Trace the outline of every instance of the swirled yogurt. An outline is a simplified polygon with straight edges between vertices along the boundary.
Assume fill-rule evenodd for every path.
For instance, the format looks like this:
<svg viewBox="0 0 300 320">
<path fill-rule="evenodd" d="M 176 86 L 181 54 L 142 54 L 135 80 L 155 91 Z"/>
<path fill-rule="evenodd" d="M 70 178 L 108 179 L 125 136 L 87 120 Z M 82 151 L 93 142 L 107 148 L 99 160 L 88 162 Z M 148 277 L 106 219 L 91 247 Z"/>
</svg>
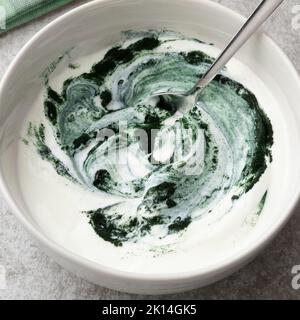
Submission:
<svg viewBox="0 0 300 320">
<path fill-rule="evenodd" d="M 137 253 L 152 257 L 171 254 L 186 250 L 198 236 L 198 240 L 205 235 L 210 242 L 208 233 L 197 234 L 196 228 L 204 221 L 207 228 L 218 223 L 247 204 L 247 217 L 258 217 L 262 212 L 268 189 L 267 172 L 272 159 L 273 131 L 271 122 L 261 107 L 255 95 L 244 85 L 232 79 L 229 71 L 224 69 L 202 93 L 191 107 L 191 111 L 175 122 L 167 121 L 176 112 L 177 104 L 176 98 L 165 99 L 153 95 L 162 91 L 188 91 L 214 60 L 209 53 L 213 47 L 198 40 L 187 38 L 177 33 L 166 31 L 151 31 L 133 32 L 124 32 L 122 41 L 106 51 L 101 58 L 94 55 L 93 64 L 87 67 L 84 63 L 69 62 L 68 77 L 58 80 L 54 77 L 62 59 L 69 60 L 69 52 L 45 71 L 45 88 L 42 98 L 42 115 L 30 117 L 24 142 L 40 157 L 42 163 L 50 163 L 45 172 L 51 172 L 53 179 L 65 183 L 62 190 L 66 193 L 64 205 L 59 198 L 57 206 L 68 208 L 64 214 L 60 209 L 67 230 L 65 235 L 49 225 L 49 213 L 43 221 L 43 209 L 38 219 L 45 229 L 47 223 L 51 234 L 57 241 L 79 253 L 91 257 L 96 255 L 94 248 L 105 245 L 112 252 L 122 252 L 123 258 Z M 80 194 L 80 203 L 68 205 L 72 197 L 69 193 Z"/>
</svg>

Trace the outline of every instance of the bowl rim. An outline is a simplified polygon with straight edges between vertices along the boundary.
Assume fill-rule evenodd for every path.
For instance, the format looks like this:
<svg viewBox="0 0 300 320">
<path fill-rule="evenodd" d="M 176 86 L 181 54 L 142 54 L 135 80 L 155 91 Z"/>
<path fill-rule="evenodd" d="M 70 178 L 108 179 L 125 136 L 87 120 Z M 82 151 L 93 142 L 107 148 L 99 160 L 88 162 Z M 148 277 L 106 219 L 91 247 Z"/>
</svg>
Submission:
<svg viewBox="0 0 300 320">
<path fill-rule="evenodd" d="M 0 190 L 5 200 L 11 209 L 13 213 L 29 233 L 40 243 L 53 254 L 57 254 L 61 257 L 84 268 L 100 273 L 105 276 L 128 280 L 149 282 L 158 281 L 178 282 L 184 280 L 194 280 L 215 275 L 225 270 L 229 270 L 248 261 L 266 246 L 287 222 L 292 215 L 295 208 L 300 198 L 300 186 L 294 190 L 294 194 L 290 201 L 289 206 L 285 208 L 285 211 L 277 221 L 273 223 L 268 230 L 242 249 L 234 254 L 208 266 L 184 272 L 169 273 L 146 273 L 126 271 L 111 267 L 105 266 L 99 263 L 92 261 L 73 252 L 57 243 L 39 230 L 31 223 L 27 220 L 13 198 L 8 188 L 3 175 L 2 169 L 0 166 Z M 90 7 L 121 2 L 118 0 L 95 0 L 78 6 L 60 16 L 45 26 L 32 37 L 22 48 L 10 64 L 0 82 L 0 109 L 3 93 L 7 83 L 25 54 L 30 48 L 34 44 L 51 31 L 52 27 Z M 276 43 L 268 36 L 264 32 L 260 32 L 264 40 L 277 51 L 288 70 L 298 84 L 300 91 L 300 77 L 293 64 L 288 57 Z M 191 5 L 201 4 L 224 12 L 227 16 L 231 16 L 240 21 L 245 22 L 245 17 L 221 4 L 207 0 L 186 0 Z"/>
</svg>

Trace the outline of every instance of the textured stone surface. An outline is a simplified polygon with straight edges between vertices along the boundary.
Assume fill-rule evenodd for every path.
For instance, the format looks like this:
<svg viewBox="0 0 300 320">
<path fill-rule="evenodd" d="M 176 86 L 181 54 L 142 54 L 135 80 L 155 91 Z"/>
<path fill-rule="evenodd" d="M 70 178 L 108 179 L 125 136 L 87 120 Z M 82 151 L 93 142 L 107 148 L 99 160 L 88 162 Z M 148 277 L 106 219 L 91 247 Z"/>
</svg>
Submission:
<svg viewBox="0 0 300 320">
<path fill-rule="evenodd" d="M 60 267 L 52 259 L 47 257 L 19 224 L 11 213 L 0 194 L 0 262 L 7 270 L 7 290 L 0 290 L 0 299 L 117 299 L 160 298 L 158 297 L 148 297 L 125 294 L 102 288 L 79 278 Z M 238 298 L 245 299 L 249 298 L 282 299 L 300 299 L 300 291 L 293 290 L 291 286 L 291 269 L 293 265 L 300 264 L 300 204 L 293 217 L 281 233 L 263 253 L 253 262 L 232 276 L 222 281 L 208 287 L 178 295 L 165 296 L 164 299 L 234 299 Z M 287 0 L 267 24 L 265 28 L 269 35 L 283 48 L 300 72 L 300 29 L 296 30 L 292 28 L 292 7 L 300 4 L 300 0 Z M 3 75 L 8 65 L 21 48 L 38 30 L 58 16 L 76 5 L 88 1 L 78 1 L 77 3 L 49 15 L 11 32 L 5 36 L 0 38 L 0 78 Z M 255 7 L 259 1 L 237 0 L 223 0 L 217 1 L 245 15 L 249 14 Z"/>
</svg>

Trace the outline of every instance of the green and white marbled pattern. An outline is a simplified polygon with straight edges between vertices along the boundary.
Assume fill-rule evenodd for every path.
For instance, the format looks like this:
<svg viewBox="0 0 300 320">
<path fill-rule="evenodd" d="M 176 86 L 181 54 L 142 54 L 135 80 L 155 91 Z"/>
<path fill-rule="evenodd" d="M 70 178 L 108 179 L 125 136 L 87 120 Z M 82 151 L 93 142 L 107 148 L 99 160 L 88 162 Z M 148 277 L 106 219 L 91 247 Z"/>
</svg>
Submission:
<svg viewBox="0 0 300 320">
<path fill-rule="evenodd" d="M 95 231 L 99 236 L 117 246 L 130 242 L 158 240 L 181 235 L 192 222 L 213 211 L 217 205 L 229 199 L 230 204 L 224 211 L 225 215 L 237 201 L 256 184 L 272 160 L 271 149 L 273 142 L 273 131 L 270 121 L 259 105 L 255 95 L 240 84 L 232 80 L 223 72 L 204 90 L 189 113 L 174 123 L 168 124 L 167 119 L 176 112 L 176 99 L 153 98 L 153 94 L 164 90 L 185 91 L 191 89 L 196 81 L 214 60 L 200 50 L 184 50 L 192 44 L 200 44 L 200 40 L 185 38 L 177 33 L 162 31 L 125 32 L 123 41 L 108 51 L 100 62 L 96 63 L 89 72 L 65 81 L 62 92 L 52 90 L 46 77 L 46 93 L 44 107 L 46 119 L 45 123 L 29 125 L 28 134 L 41 157 L 51 163 L 58 174 L 95 192 L 117 195 L 121 199 L 111 207 L 87 208 L 86 212 Z M 58 159 L 47 143 L 44 130 L 50 125 L 59 148 L 67 155 L 64 159 Z"/>
</svg>

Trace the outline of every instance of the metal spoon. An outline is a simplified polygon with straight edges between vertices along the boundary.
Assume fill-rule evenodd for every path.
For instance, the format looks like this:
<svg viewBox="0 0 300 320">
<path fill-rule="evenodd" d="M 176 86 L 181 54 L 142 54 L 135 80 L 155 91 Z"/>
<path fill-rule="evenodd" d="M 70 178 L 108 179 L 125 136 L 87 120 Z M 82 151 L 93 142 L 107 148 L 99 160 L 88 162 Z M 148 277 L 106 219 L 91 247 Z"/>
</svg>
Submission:
<svg viewBox="0 0 300 320">
<path fill-rule="evenodd" d="M 263 0 L 239 31 L 233 38 L 224 50 L 215 61 L 209 69 L 193 88 L 187 92 L 167 92 L 159 93 L 156 95 L 168 101 L 172 97 L 177 99 L 177 111 L 174 116 L 173 116 L 166 121 L 171 124 L 180 118 L 192 108 L 199 94 L 215 77 L 219 72 L 234 55 L 247 41 L 272 14 L 284 0 Z"/>
</svg>

